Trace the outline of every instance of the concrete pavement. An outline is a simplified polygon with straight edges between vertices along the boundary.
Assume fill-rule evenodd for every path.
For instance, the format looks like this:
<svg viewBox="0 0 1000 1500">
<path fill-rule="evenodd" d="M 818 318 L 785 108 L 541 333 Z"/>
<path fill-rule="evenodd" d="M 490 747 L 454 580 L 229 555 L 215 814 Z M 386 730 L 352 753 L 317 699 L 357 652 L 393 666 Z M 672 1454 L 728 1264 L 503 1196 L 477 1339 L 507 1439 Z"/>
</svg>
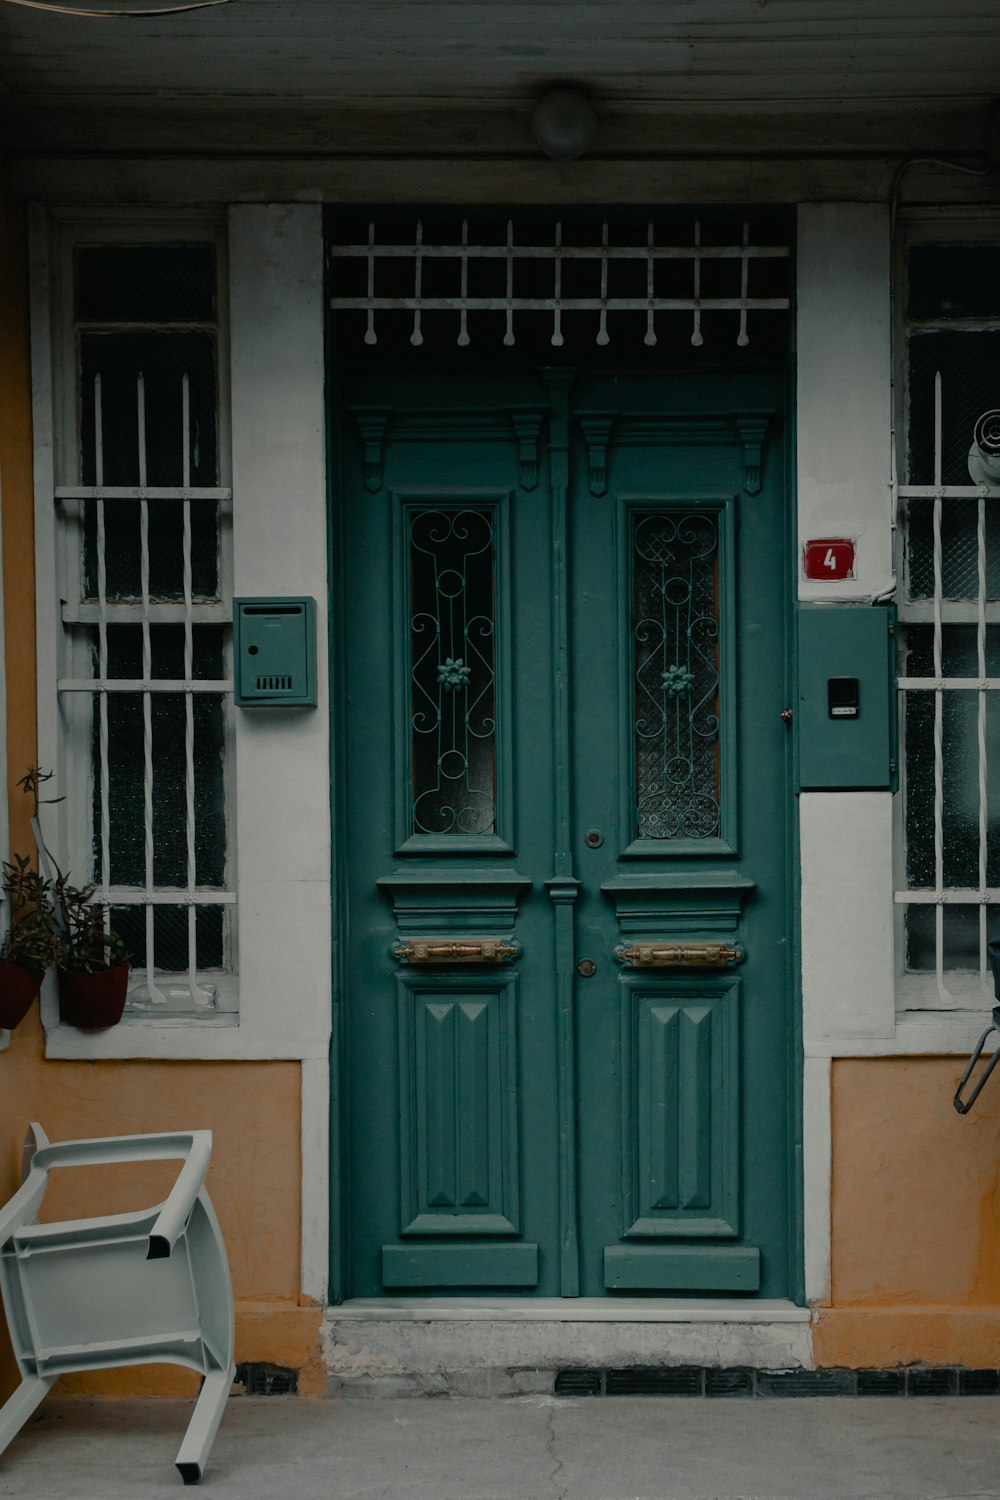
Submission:
<svg viewBox="0 0 1000 1500">
<path fill-rule="evenodd" d="M 809 1399 L 562 1398 L 531 1396 L 505 1399 L 430 1398 L 314 1401 L 236 1397 L 230 1401 L 201 1490 L 217 1500 L 590 1500 L 880 1500 L 979 1500 L 1000 1496 L 1000 1397 Z M 101 1402 L 50 1399 L 0 1459 L 0 1494 L 8 1500 L 166 1500 L 185 1492 L 172 1463 L 192 1406 L 180 1401 Z"/>
</svg>

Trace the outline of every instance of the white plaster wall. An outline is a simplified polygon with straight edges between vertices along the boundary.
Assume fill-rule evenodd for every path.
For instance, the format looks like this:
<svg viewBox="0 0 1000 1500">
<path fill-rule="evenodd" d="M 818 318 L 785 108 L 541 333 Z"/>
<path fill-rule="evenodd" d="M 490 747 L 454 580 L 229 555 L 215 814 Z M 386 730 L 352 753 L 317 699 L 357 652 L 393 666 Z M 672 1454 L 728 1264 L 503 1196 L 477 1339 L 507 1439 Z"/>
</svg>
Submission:
<svg viewBox="0 0 1000 1500">
<path fill-rule="evenodd" d="M 801 204 L 798 211 L 797 272 L 797 464 L 799 547 L 808 539 L 846 536 L 857 538 L 856 578 L 837 583 L 805 581 L 801 576 L 801 550 L 796 559 L 801 600 L 872 600 L 892 590 L 891 437 L 890 264 L 889 212 L 887 205 L 851 203 Z"/>
<path fill-rule="evenodd" d="M 889 212 L 885 204 L 833 203 L 799 205 L 797 249 L 797 593 L 800 601 L 862 603 L 885 597 L 894 589 L 891 475 L 891 308 Z M 804 1252 L 806 1298 L 822 1303 L 830 1298 L 831 1058 L 842 1049 L 887 1050 L 895 1046 L 892 848 L 892 798 L 890 793 L 813 792 L 800 794 L 801 936 L 804 1062 L 803 1089 Z M 852 537 L 857 544 L 855 578 L 838 582 L 804 580 L 800 549 L 809 538 Z"/>
<path fill-rule="evenodd" d="M 231 208 L 229 219 L 233 488 L 238 517 L 234 530 L 234 588 L 237 595 L 313 595 L 317 604 L 317 670 L 320 706 L 313 710 L 236 710 L 237 852 L 240 899 L 240 1021 L 260 1040 L 273 1039 L 279 1055 L 294 1037 L 299 1056 L 325 1056 L 330 1026 L 331 944 L 327 609 L 328 605 L 321 208 L 316 205 L 248 205 Z"/>
<path fill-rule="evenodd" d="M 894 1026 L 892 842 L 891 795 L 877 792 L 809 792 L 800 795 L 803 1036 L 807 1055 L 833 1038 L 892 1037 Z"/>
</svg>

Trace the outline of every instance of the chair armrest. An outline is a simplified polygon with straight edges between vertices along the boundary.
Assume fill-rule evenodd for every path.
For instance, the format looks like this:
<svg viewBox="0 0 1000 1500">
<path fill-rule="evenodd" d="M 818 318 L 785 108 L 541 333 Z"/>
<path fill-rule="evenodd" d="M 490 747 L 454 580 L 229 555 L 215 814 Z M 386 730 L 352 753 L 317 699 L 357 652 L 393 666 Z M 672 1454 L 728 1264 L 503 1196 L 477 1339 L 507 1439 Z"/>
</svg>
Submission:
<svg viewBox="0 0 1000 1500">
<path fill-rule="evenodd" d="M 202 1185 L 211 1158 L 212 1132 L 207 1129 L 187 1132 L 128 1136 L 63 1142 L 42 1147 L 35 1152 L 26 1186 L 40 1179 L 39 1202 L 50 1169 L 61 1166 L 83 1166 L 142 1161 L 184 1159 L 184 1164 L 150 1232 L 148 1259 L 167 1257 L 186 1223 Z M 11 1208 L 18 1200 L 19 1193 L 7 1207 Z"/>
<path fill-rule="evenodd" d="M 29 1174 L 28 1178 L 0 1210 L 0 1248 L 5 1243 L 10 1235 L 35 1222 L 47 1185 L 47 1178 L 45 1174 Z"/>
<path fill-rule="evenodd" d="M 36 1152 L 40 1149 L 50 1144 L 49 1138 L 40 1123 L 33 1120 L 29 1125 L 25 1138 L 22 1151 L 21 1178 L 22 1183 L 26 1181 L 30 1170 L 31 1163 Z"/>
<path fill-rule="evenodd" d="M 204 1181 L 211 1155 L 212 1136 L 210 1131 L 192 1132 L 192 1148 L 150 1232 L 147 1259 L 167 1258 L 186 1224 Z"/>
</svg>

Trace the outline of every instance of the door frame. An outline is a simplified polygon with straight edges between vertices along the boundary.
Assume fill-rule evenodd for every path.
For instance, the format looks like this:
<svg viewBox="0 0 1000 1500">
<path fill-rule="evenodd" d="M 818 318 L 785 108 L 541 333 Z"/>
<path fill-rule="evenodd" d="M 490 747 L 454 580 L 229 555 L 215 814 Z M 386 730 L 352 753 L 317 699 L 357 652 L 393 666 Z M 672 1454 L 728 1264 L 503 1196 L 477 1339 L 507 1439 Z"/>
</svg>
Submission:
<svg viewBox="0 0 1000 1500">
<path fill-rule="evenodd" d="M 347 730 L 344 658 L 346 623 L 343 616 L 344 511 L 337 442 L 343 403 L 342 376 L 345 364 L 337 361 L 331 329 L 328 258 L 324 294 L 324 352 L 326 372 L 326 415 L 329 623 L 330 780 L 331 798 L 332 1013 L 329 1079 L 329 1304 L 351 1301 L 352 1291 L 346 1283 L 351 1229 L 351 1201 L 349 1173 L 349 1011 L 345 1001 L 344 957 L 347 929 L 344 768 Z M 789 940 L 786 951 L 786 1077 L 788 1088 L 788 1119 L 786 1148 L 790 1301 L 805 1306 L 805 1194 L 803 1144 L 803 1054 L 799 810 L 794 777 L 796 727 L 786 739 L 784 779 L 789 805 L 784 823 L 786 883 L 784 902 Z M 784 363 L 783 542 L 787 587 L 782 600 L 786 697 L 791 705 L 797 679 L 795 562 L 798 544 L 796 466 L 797 372 L 792 321 Z M 732 370 L 736 360 L 704 360 L 705 365 Z M 486 1312 L 496 1297 L 478 1296 Z M 663 367 L 652 362 L 645 366 L 653 376 Z M 524 1299 L 525 1316 L 530 1318 L 531 1299 Z M 629 1317 L 627 1303 L 621 1304 L 621 1319 Z M 552 1315 L 540 1310 L 534 1315 L 541 1320 Z M 459 353 L 452 366 L 457 369 L 463 357 Z"/>
</svg>

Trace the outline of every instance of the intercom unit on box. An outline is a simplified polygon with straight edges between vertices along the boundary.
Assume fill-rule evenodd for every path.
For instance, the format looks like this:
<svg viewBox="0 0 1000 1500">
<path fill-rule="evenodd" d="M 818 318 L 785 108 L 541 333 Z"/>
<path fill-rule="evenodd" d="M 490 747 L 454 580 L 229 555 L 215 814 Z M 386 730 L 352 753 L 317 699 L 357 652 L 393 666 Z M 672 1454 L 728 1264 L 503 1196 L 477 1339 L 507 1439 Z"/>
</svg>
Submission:
<svg viewBox="0 0 1000 1500">
<path fill-rule="evenodd" d="M 235 701 L 241 707 L 307 707 L 316 705 L 315 599 L 308 597 L 244 597 L 234 600 Z"/>
<path fill-rule="evenodd" d="M 798 701 L 797 712 L 799 789 L 897 789 L 897 720 L 895 698 L 895 609 L 891 606 L 838 606 L 802 605 L 798 612 Z"/>
</svg>

